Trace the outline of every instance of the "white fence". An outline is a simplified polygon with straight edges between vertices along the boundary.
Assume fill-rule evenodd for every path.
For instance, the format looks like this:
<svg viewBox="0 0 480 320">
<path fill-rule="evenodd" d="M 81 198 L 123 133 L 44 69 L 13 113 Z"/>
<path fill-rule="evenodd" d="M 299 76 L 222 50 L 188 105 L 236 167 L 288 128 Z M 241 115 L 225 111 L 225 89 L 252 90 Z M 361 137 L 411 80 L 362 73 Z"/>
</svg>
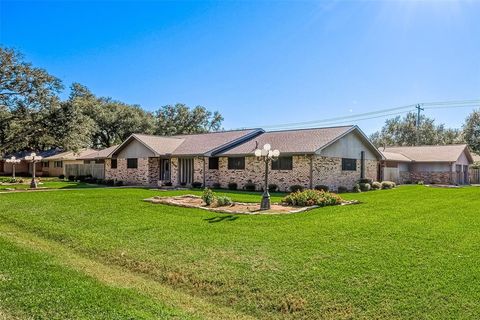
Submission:
<svg viewBox="0 0 480 320">
<path fill-rule="evenodd" d="M 104 164 L 95 164 L 91 163 L 93 164 L 66 164 L 65 167 L 65 172 L 66 177 L 71 176 L 88 176 L 90 175 L 95 178 L 99 179 L 103 179 L 105 178 L 104 173 Z"/>
</svg>

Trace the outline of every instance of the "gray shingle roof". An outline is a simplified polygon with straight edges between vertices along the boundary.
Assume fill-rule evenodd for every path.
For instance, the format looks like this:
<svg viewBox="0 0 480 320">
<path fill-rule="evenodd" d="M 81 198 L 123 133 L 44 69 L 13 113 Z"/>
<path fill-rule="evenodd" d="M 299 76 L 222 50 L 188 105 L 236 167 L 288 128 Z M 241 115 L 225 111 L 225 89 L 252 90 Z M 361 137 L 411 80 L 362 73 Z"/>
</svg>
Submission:
<svg viewBox="0 0 480 320">
<path fill-rule="evenodd" d="M 399 154 L 415 162 L 456 162 L 464 151 L 471 162 L 473 160 L 468 150 L 467 145 L 463 144 L 458 145 L 425 146 L 413 146 L 391 147 L 386 147 L 382 152 L 387 160 L 395 161 L 396 160 L 390 157 L 395 154 L 395 158 Z"/>
<path fill-rule="evenodd" d="M 116 148 L 119 146 L 117 145 L 110 147 L 94 152 L 80 158 L 80 160 L 88 160 L 103 159 L 107 158 L 110 153 Z"/>
<path fill-rule="evenodd" d="M 272 149 L 277 149 L 284 154 L 311 154 L 333 142 L 338 138 L 352 130 L 356 126 L 341 126 L 339 127 L 320 128 L 308 129 L 304 129 L 277 131 L 266 132 L 238 146 L 221 153 L 221 155 L 243 155 L 252 154 L 256 148 L 261 148 L 267 143 L 271 145 Z"/>
<path fill-rule="evenodd" d="M 115 154 L 128 144 L 131 139 L 136 139 L 142 143 L 157 155 L 189 156 L 202 155 L 209 155 L 213 152 L 222 150 L 227 147 L 232 146 L 250 137 L 257 135 L 263 131 L 259 129 L 246 129 L 244 130 L 238 130 L 214 132 L 210 133 L 186 135 L 168 136 L 159 136 L 138 134 L 134 134 L 128 139 L 110 153 L 109 156 Z"/>
<path fill-rule="evenodd" d="M 175 149 L 172 155 L 199 155 L 206 154 L 214 150 L 234 144 L 243 138 L 247 138 L 251 136 L 259 133 L 263 131 L 256 129 L 249 129 L 245 130 L 236 130 L 203 134 L 185 135 L 173 136 L 175 137 L 184 139 L 184 142 Z"/>
<path fill-rule="evenodd" d="M 42 160 L 76 160 L 81 158 L 96 151 L 97 150 L 87 148 L 86 149 L 82 149 L 76 152 L 72 151 L 68 151 L 56 154 L 52 156 L 46 157 Z"/>
</svg>

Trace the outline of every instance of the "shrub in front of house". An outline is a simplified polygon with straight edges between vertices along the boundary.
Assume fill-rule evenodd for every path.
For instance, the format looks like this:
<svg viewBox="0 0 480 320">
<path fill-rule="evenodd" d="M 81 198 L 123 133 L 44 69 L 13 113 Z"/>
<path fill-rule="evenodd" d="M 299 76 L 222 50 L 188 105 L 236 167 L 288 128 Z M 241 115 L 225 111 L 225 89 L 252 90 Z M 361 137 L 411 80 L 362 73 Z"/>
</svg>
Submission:
<svg viewBox="0 0 480 320">
<path fill-rule="evenodd" d="M 316 190 L 328 192 L 329 191 L 329 187 L 325 185 L 318 185 L 313 188 Z"/>
<path fill-rule="evenodd" d="M 228 189 L 231 190 L 237 190 L 238 186 L 239 185 L 235 182 L 232 182 L 228 183 Z"/>
<path fill-rule="evenodd" d="M 220 189 L 221 188 L 221 184 L 219 183 L 213 183 L 212 186 L 214 189 Z"/>
<path fill-rule="evenodd" d="M 366 192 L 371 190 L 371 184 L 369 183 L 361 183 L 363 182 L 359 183 L 359 187 L 362 192 Z"/>
<path fill-rule="evenodd" d="M 382 184 L 382 189 L 391 189 L 396 187 L 396 184 L 394 182 L 390 181 L 382 181 L 381 186 Z"/>
<path fill-rule="evenodd" d="M 382 188 L 382 186 L 380 182 L 373 182 L 371 186 L 373 190 L 378 190 Z"/>
<path fill-rule="evenodd" d="M 283 202 L 289 205 L 298 206 L 312 206 L 316 205 L 321 207 L 326 206 L 336 205 L 341 203 L 342 199 L 341 197 L 333 193 L 323 191 L 319 190 L 306 189 L 306 190 L 294 192 L 290 194 L 283 198 Z"/>
<path fill-rule="evenodd" d="M 68 180 L 73 182 L 74 180 L 75 182 L 75 176 L 73 175 L 69 175 L 68 178 Z"/>
<path fill-rule="evenodd" d="M 166 186 L 172 186 L 173 185 L 172 182 L 169 181 L 163 184 Z"/>
<path fill-rule="evenodd" d="M 196 181 L 192 183 L 192 187 L 195 188 L 201 188 L 202 186 L 202 182 L 201 182 Z"/>
<path fill-rule="evenodd" d="M 115 182 L 115 186 L 123 186 L 123 181 L 119 180 Z"/>
<path fill-rule="evenodd" d="M 422 180 L 418 181 L 417 180 L 417 185 L 424 185 L 424 181 Z"/>
<path fill-rule="evenodd" d="M 233 204 L 233 203 L 230 197 L 224 196 L 218 196 L 216 199 L 216 205 L 220 207 L 223 206 L 228 206 Z"/>
<path fill-rule="evenodd" d="M 344 193 L 348 192 L 348 188 L 344 186 L 338 186 L 337 189 L 337 193 Z"/>
<path fill-rule="evenodd" d="M 211 189 L 207 188 L 205 188 L 202 195 L 202 199 L 206 204 L 208 206 L 212 205 L 216 200 L 216 198 L 217 198 L 215 194 Z"/>
<path fill-rule="evenodd" d="M 276 192 L 278 189 L 278 185 L 274 184 L 269 184 L 268 187 L 268 191 L 271 192 Z"/>
<path fill-rule="evenodd" d="M 60 176 L 59 174 L 59 179 L 64 180 L 65 179 L 65 175 L 61 174 Z"/>
<path fill-rule="evenodd" d="M 356 183 L 352 189 L 353 192 L 357 193 L 361 193 L 362 191 L 360 187 L 360 184 L 357 183 L 357 185 Z"/>
<path fill-rule="evenodd" d="M 300 191 L 303 191 L 304 189 L 304 187 L 300 185 L 291 185 L 293 186 L 289 186 L 291 187 L 289 188 L 292 193 Z"/>
<path fill-rule="evenodd" d="M 244 185 L 244 189 L 248 191 L 254 191 L 256 190 L 256 186 L 255 183 L 254 183 L 250 180 Z"/>
</svg>

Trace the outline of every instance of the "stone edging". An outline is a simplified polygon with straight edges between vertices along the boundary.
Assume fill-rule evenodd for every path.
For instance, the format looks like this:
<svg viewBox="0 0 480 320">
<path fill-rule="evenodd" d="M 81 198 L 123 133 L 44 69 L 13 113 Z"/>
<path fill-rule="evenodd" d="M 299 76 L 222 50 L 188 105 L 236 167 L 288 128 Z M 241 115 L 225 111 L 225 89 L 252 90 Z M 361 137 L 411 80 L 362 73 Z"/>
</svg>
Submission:
<svg viewBox="0 0 480 320">
<path fill-rule="evenodd" d="M 157 204 L 162 204 L 188 208 L 195 208 L 214 212 L 230 214 L 260 215 L 274 215 L 291 214 L 303 212 L 322 207 L 317 205 L 305 207 L 292 207 L 297 209 L 286 212 L 273 212 L 271 211 L 263 212 L 259 210 L 248 212 L 232 210 L 229 210 L 225 208 L 215 208 L 203 206 L 199 206 L 191 204 L 178 203 L 167 201 L 176 198 L 185 198 L 189 197 L 198 199 L 202 197 L 190 194 L 186 194 L 188 195 L 158 197 L 158 196 L 145 199 L 143 201 L 152 203 Z M 338 206 L 357 204 L 361 203 L 357 200 L 353 200 L 351 201 L 345 201 Z M 234 202 L 235 204 L 244 205 L 253 205 L 253 203 Z M 278 203 L 273 203 L 278 205 Z"/>
</svg>

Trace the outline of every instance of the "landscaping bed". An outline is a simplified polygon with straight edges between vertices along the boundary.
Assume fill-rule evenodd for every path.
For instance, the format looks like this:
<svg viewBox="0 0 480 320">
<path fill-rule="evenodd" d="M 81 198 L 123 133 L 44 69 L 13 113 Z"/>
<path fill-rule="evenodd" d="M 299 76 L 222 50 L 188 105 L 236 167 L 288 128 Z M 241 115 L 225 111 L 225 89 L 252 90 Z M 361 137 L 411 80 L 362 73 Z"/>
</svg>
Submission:
<svg viewBox="0 0 480 320">
<path fill-rule="evenodd" d="M 303 206 L 293 206 L 281 203 L 271 203 L 271 210 L 260 210 L 260 203 L 253 203 L 233 202 L 230 204 L 222 206 L 208 206 L 202 198 L 202 197 L 195 195 L 188 194 L 186 195 L 161 197 L 157 196 L 145 199 L 143 201 L 160 204 L 164 204 L 190 208 L 198 208 L 211 211 L 233 214 L 289 214 L 302 212 L 320 207 L 319 205 Z M 349 201 L 343 201 L 338 205 L 356 204 L 360 202 L 354 200 Z"/>
</svg>

